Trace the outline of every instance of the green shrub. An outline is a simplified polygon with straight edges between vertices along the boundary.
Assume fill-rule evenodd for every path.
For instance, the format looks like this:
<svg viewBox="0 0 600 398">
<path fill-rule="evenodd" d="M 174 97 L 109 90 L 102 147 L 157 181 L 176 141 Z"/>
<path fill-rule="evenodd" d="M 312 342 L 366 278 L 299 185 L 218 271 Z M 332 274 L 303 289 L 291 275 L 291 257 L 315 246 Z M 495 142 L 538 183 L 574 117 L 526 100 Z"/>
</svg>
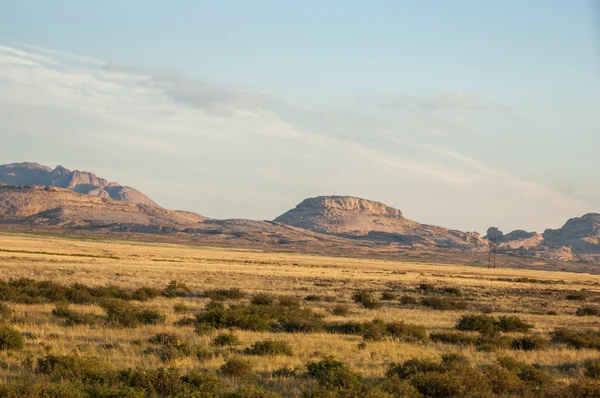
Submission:
<svg viewBox="0 0 600 398">
<path fill-rule="evenodd" d="M 370 309 L 376 309 L 381 307 L 381 303 L 377 302 L 374 297 L 372 292 L 367 290 L 358 290 L 353 293 L 352 298 L 355 302 L 361 305 L 365 308 Z"/>
<path fill-rule="evenodd" d="M 207 290 L 204 292 L 204 296 L 209 299 L 217 301 L 232 300 L 239 300 L 243 299 L 247 295 L 243 291 L 238 288 L 232 288 L 230 289 L 219 289 Z"/>
<path fill-rule="evenodd" d="M 175 314 L 184 314 L 189 313 L 190 309 L 186 304 L 182 303 L 176 303 L 175 305 L 174 303 L 173 309 Z"/>
<path fill-rule="evenodd" d="M 175 334 L 171 333 L 158 333 L 149 338 L 149 342 L 153 344 L 166 345 L 180 345 L 182 341 L 181 337 Z"/>
<path fill-rule="evenodd" d="M 272 372 L 272 377 L 275 378 L 292 378 L 297 377 L 298 373 L 294 368 L 283 367 L 276 370 Z"/>
<path fill-rule="evenodd" d="M 464 345 L 473 345 L 477 341 L 476 337 L 468 334 L 457 332 L 440 332 L 436 333 L 430 333 L 430 339 L 435 342 L 440 342 L 445 344 Z"/>
<path fill-rule="evenodd" d="M 220 372 L 224 375 L 229 377 L 238 378 L 244 378 L 248 377 L 252 374 L 253 368 L 252 363 L 249 361 L 238 357 L 234 357 L 227 360 L 220 368 Z"/>
<path fill-rule="evenodd" d="M 437 291 L 437 289 L 434 284 L 428 283 L 421 283 L 418 287 L 418 289 L 424 292 L 433 292 Z"/>
<path fill-rule="evenodd" d="M 400 303 L 404 305 L 415 305 L 419 304 L 419 302 L 417 298 L 412 296 L 407 295 L 403 295 L 405 296 L 400 297 Z"/>
<path fill-rule="evenodd" d="M 52 380 L 81 379 L 89 379 L 93 380 L 99 378 L 104 372 L 103 367 L 96 359 L 73 356 L 56 356 L 50 355 L 43 358 L 39 358 L 37 364 L 36 373 L 43 374 L 49 376 Z"/>
<path fill-rule="evenodd" d="M 328 357 L 318 362 L 307 363 L 307 376 L 310 378 L 315 379 L 320 386 L 328 390 L 354 389 L 357 388 L 361 385 L 361 376 L 350 370 L 345 363 L 336 360 L 332 357 Z"/>
<path fill-rule="evenodd" d="M 494 334 L 497 330 L 496 323 L 496 319 L 493 317 L 485 314 L 471 315 L 467 314 L 462 316 L 457 323 L 455 327 L 457 330 L 466 331 L 475 331 L 479 332 L 483 334 Z"/>
<path fill-rule="evenodd" d="M 312 332 L 322 330 L 323 326 L 323 316 L 308 309 L 297 307 L 288 307 L 277 304 L 269 305 L 234 305 L 227 307 L 220 303 L 212 302 L 207 305 L 206 310 L 196 316 L 197 322 L 207 324 L 217 328 L 227 329 L 228 328 L 238 328 L 244 330 L 263 331 Z"/>
<path fill-rule="evenodd" d="M 25 343 L 25 340 L 23 336 L 19 331 L 8 325 L 3 325 L 5 326 L 0 326 L 0 351 L 11 350 L 19 350 L 23 348 Z"/>
<path fill-rule="evenodd" d="M 381 296 L 380 300 L 385 301 L 392 301 L 397 300 L 398 297 L 396 293 L 390 292 L 383 292 Z"/>
<path fill-rule="evenodd" d="M 128 327 L 132 328 L 143 324 L 146 325 L 152 325 L 164 323 L 164 316 L 154 309 L 150 309 L 140 308 L 124 301 L 115 299 L 113 300 L 107 300 L 101 303 L 101 307 L 106 311 L 108 324 L 113 326 Z"/>
<path fill-rule="evenodd" d="M 241 387 L 236 391 L 232 393 L 224 395 L 224 398 L 277 398 L 281 396 L 278 394 L 264 390 L 263 388 L 256 385 L 246 385 Z"/>
<path fill-rule="evenodd" d="M 557 328 L 550 334 L 553 342 L 566 344 L 571 347 L 578 349 L 582 349 L 586 348 L 591 349 L 600 349 L 600 332 L 595 330 L 576 330 L 565 328 Z"/>
<path fill-rule="evenodd" d="M 6 320 L 10 318 L 13 314 L 14 313 L 12 309 L 8 306 L 5 304 L 0 302 L 0 320 Z"/>
<path fill-rule="evenodd" d="M 439 363 L 430 359 L 410 359 L 401 363 L 393 363 L 389 365 L 387 372 L 387 377 L 396 377 L 400 379 L 407 379 L 419 373 L 436 372 L 443 371 L 443 366 Z"/>
<path fill-rule="evenodd" d="M 163 290 L 162 295 L 169 298 L 180 297 L 185 297 L 190 295 L 191 291 L 185 283 L 180 282 L 173 280 L 168 283 L 167 287 Z"/>
<path fill-rule="evenodd" d="M 305 301 L 314 302 L 320 302 L 324 300 L 323 296 L 317 295 L 307 295 L 304 299 Z"/>
<path fill-rule="evenodd" d="M 8 301 L 25 304 L 54 303 L 88 304 L 97 303 L 103 300 L 111 298 L 113 299 L 145 301 L 160 295 L 160 292 L 156 289 L 148 287 L 142 287 L 135 290 L 121 288 L 111 285 L 94 287 L 90 287 L 79 283 L 75 283 L 69 286 L 63 285 L 50 281 L 38 281 L 26 278 L 19 278 L 6 281 L 0 281 L 0 301 Z"/>
<path fill-rule="evenodd" d="M 291 296 L 283 296 L 278 298 L 279 305 L 287 307 L 300 307 L 301 303 L 299 299 L 295 297 Z"/>
<path fill-rule="evenodd" d="M 583 306 L 578 309 L 577 308 L 576 315 L 579 316 L 599 316 L 600 314 L 600 307 L 594 306 Z"/>
<path fill-rule="evenodd" d="M 533 325 L 526 323 L 517 316 L 501 316 L 497 322 L 497 327 L 500 331 L 509 333 L 510 332 L 518 332 L 525 333 L 529 332 L 529 330 L 533 328 Z"/>
<path fill-rule="evenodd" d="M 350 307 L 344 304 L 340 304 L 335 306 L 330 309 L 330 313 L 333 315 L 340 316 L 347 316 L 350 312 Z"/>
<path fill-rule="evenodd" d="M 172 368 L 145 369 L 141 368 L 123 370 L 119 372 L 119 378 L 120 382 L 127 386 L 140 389 L 146 393 L 145 396 L 156 396 L 160 397 L 175 396 L 185 392 L 185 387 L 182 383 L 182 378 L 178 369 Z"/>
<path fill-rule="evenodd" d="M 585 301 L 588 299 L 588 295 L 586 292 L 582 291 L 581 292 L 577 292 L 569 294 L 566 297 L 567 300 L 574 301 Z"/>
<path fill-rule="evenodd" d="M 566 389 L 565 394 L 561 397 L 568 398 L 587 398 L 600 397 L 600 381 L 593 379 L 587 379 L 583 378 L 578 380 L 573 381 Z"/>
<path fill-rule="evenodd" d="M 267 340 L 263 341 L 257 342 L 243 352 L 248 355 L 269 356 L 275 356 L 279 355 L 284 356 L 293 356 L 293 351 L 291 347 L 288 342 L 282 341 L 277 341 Z"/>
<path fill-rule="evenodd" d="M 596 379 L 600 379 L 600 359 L 591 359 L 584 362 L 585 375 L 588 377 Z"/>
<path fill-rule="evenodd" d="M 275 303 L 275 299 L 273 296 L 266 294 L 257 294 L 252 297 L 251 302 L 252 305 L 256 305 L 269 306 L 273 305 Z"/>
<path fill-rule="evenodd" d="M 94 314 L 83 314 L 72 311 L 66 304 L 57 304 L 55 308 L 52 310 L 52 314 L 57 317 L 64 319 L 66 326 L 81 325 L 95 325 L 101 322 L 102 318 Z"/>
<path fill-rule="evenodd" d="M 198 335 L 202 336 L 207 335 L 213 333 L 216 329 L 215 327 L 209 324 L 201 322 L 196 322 L 198 321 L 194 320 L 195 324 L 195 327 L 194 332 Z"/>
<path fill-rule="evenodd" d="M 425 328 L 421 326 L 407 323 L 402 321 L 398 322 L 392 322 L 386 324 L 386 334 L 393 339 L 399 340 L 405 342 L 414 342 L 423 341 L 427 340 L 427 334 Z"/>
<path fill-rule="evenodd" d="M 465 301 L 446 297 L 425 297 L 421 299 L 421 304 L 428 307 L 438 310 L 459 310 L 466 309 L 467 305 Z"/>
<path fill-rule="evenodd" d="M 212 344 L 215 346 L 234 346 L 242 344 L 240 340 L 236 335 L 228 333 L 224 333 L 226 334 L 220 334 L 214 338 Z"/>
<path fill-rule="evenodd" d="M 548 348 L 550 343 L 547 339 L 536 335 L 531 336 L 527 336 L 519 338 L 513 339 L 512 344 L 512 348 L 516 350 L 523 350 L 527 351 L 536 350 L 542 350 Z"/>
<path fill-rule="evenodd" d="M 446 287 L 442 289 L 442 293 L 444 294 L 457 296 L 461 296 L 462 294 L 462 292 L 460 288 L 456 287 Z"/>
<path fill-rule="evenodd" d="M 495 335 L 483 334 L 476 340 L 475 344 L 477 351 L 490 352 L 501 350 L 510 349 L 512 345 L 512 340 L 509 336 Z"/>
</svg>

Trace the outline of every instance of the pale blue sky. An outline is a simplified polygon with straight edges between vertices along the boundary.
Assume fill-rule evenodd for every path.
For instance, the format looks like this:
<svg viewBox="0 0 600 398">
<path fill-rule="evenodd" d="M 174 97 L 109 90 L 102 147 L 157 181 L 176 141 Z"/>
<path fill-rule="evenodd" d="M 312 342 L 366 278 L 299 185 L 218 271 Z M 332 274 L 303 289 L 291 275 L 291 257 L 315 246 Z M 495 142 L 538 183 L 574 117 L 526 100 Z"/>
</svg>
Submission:
<svg viewBox="0 0 600 398">
<path fill-rule="evenodd" d="M 273 218 L 305 197 L 323 194 L 350 194 L 386 202 L 418 221 L 483 232 L 491 223 L 505 229 L 558 227 L 569 217 L 600 209 L 600 46 L 599 9 L 594 1 L 531 0 L 479 1 L 168 1 L 51 1 L 5 0 L 0 6 L 0 163 L 21 160 L 61 163 L 73 168 L 90 169 L 112 180 L 136 186 L 165 206 L 191 210 L 213 217 Z"/>
</svg>

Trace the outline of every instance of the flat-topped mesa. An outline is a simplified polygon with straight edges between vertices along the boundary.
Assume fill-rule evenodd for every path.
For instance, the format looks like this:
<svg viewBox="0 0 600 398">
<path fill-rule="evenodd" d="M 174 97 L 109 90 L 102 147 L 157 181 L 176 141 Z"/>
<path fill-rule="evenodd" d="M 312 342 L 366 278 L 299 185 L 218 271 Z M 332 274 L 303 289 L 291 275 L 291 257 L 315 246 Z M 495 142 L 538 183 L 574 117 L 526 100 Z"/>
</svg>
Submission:
<svg viewBox="0 0 600 398">
<path fill-rule="evenodd" d="M 51 168 L 35 163 L 26 162 L 24 163 L 16 163 L 4 165 L 0 165 L 0 184 L 34 186 L 32 185 L 64 188 L 69 189 L 75 192 L 87 195 L 92 196 L 151 206 L 158 206 L 154 202 L 141 192 L 129 187 L 118 184 L 99 177 L 92 173 L 78 170 L 71 171 L 60 165 L 53 170 Z"/>
<path fill-rule="evenodd" d="M 395 218 L 403 218 L 403 214 L 400 210 L 390 207 L 380 202 L 368 200 L 356 197 L 348 196 L 322 196 L 318 197 L 305 199 L 295 209 L 312 209 L 317 210 L 321 209 L 327 211 L 327 210 L 336 211 L 336 210 L 384 216 Z"/>
<path fill-rule="evenodd" d="M 319 197 L 306 199 L 294 208 L 274 220 L 277 222 L 310 230 L 316 232 L 367 240 L 383 244 L 395 244 L 403 246 L 423 246 L 468 249 L 480 248 L 485 246 L 483 239 L 477 234 L 450 230 L 446 228 L 421 224 L 405 218 L 400 210 L 388 206 L 383 203 L 349 196 L 321 196 Z"/>
</svg>

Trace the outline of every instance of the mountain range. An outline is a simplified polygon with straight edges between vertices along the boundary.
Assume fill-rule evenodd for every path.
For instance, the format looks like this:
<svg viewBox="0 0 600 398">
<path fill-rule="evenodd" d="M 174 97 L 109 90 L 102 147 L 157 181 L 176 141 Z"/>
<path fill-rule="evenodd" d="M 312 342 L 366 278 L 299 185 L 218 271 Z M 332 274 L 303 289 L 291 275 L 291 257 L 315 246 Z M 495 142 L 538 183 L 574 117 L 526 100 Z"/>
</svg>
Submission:
<svg viewBox="0 0 600 398">
<path fill-rule="evenodd" d="M 378 202 L 350 196 L 323 196 L 305 199 L 295 207 L 271 221 L 240 220 L 216 220 L 190 212 L 169 210 L 160 206 L 136 189 L 103 179 L 89 172 L 68 170 L 60 165 L 53 169 L 36 163 L 14 163 L 0 166 L 0 224 L 3 229 L 45 231 L 82 235 L 114 235 L 154 240 L 187 241 L 210 245 L 221 245 L 295 251 L 310 253 L 410 259 L 408 260 L 459 262 L 468 264 L 485 263 L 490 246 L 496 252 L 504 254 L 503 265 L 518 266 L 526 264 L 553 268 L 562 267 L 567 263 L 580 269 L 600 262 L 600 214 L 589 214 L 568 220 L 562 228 L 537 233 L 518 230 L 505 234 L 492 226 L 484 237 L 474 232 L 466 232 L 419 223 L 405 218 L 401 211 Z"/>
</svg>

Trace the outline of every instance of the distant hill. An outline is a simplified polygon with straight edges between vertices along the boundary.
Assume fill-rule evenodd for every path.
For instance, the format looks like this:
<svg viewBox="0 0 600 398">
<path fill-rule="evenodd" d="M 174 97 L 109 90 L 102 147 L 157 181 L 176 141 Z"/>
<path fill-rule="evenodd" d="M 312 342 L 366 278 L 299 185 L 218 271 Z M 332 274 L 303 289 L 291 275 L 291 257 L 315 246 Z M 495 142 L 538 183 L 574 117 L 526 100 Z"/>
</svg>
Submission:
<svg viewBox="0 0 600 398">
<path fill-rule="evenodd" d="M 274 221 L 321 233 L 337 235 L 348 238 L 370 240 L 383 243 L 399 243 L 411 246 L 426 246 L 440 248 L 471 250 L 481 249 L 488 246 L 487 242 L 477 233 L 459 231 L 437 226 L 422 224 L 405 218 L 400 210 L 388 206 L 382 203 L 351 196 L 321 196 L 304 200 L 293 209 L 276 218 Z"/>
<path fill-rule="evenodd" d="M 309 253 L 474 264 L 485 264 L 492 239 L 498 253 L 507 255 L 500 262 L 506 266 L 531 266 L 541 268 L 563 269 L 565 262 L 578 264 L 575 268 L 596 271 L 592 266 L 600 262 L 600 214 L 589 214 L 569 220 L 562 228 L 538 233 L 519 230 L 504 234 L 496 228 L 489 228 L 487 236 L 424 224 L 405 218 L 400 210 L 375 201 L 349 196 L 322 196 L 306 199 L 273 221 L 260 221 L 240 219 L 215 220 L 190 212 L 169 210 L 159 206 L 142 193 L 133 188 L 110 182 L 89 172 L 68 170 L 60 166 L 53 169 L 36 163 L 18 163 L 0 166 L 0 224 L 3 230 L 34 231 L 73 234 L 80 236 L 117 236 L 127 238 L 196 243 L 210 245 L 282 250 Z"/>
<path fill-rule="evenodd" d="M 152 200 L 136 189 L 113 182 L 98 177 L 92 173 L 83 171 L 71 171 L 59 165 L 54 169 L 35 163 L 14 163 L 10 164 L 0 165 L 0 184 L 15 185 L 24 185 L 47 186 L 70 189 L 70 190 L 87 195 L 113 199 L 132 203 L 148 205 L 157 205 Z"/>
</svg>

